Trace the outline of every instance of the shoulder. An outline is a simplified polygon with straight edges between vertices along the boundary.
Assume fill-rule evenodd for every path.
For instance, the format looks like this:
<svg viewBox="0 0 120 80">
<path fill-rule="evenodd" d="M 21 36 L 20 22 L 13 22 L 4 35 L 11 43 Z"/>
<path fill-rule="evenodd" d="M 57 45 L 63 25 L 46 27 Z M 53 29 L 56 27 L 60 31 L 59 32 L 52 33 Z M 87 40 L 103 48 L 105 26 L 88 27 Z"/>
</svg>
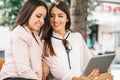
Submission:
<svg viewBox="0 0 120 80">
<path fill-rule="evenodd" d="M 21 40 L 27 42 L 31 42 L 31 36 L 30 35 L 22 26 L 18 25 L 12 32 L 11 35 L 12 40 Z"/>
<path fill-rule="evenodd" d="M 82 35 L 78 32 L 71 32 L 71 36 L 74 36 L 78 38 L 82 38 Z"/>
<path fill-rule="evenodd" d="M 19 25 L 12 31 L 12 35 L 15 34 L 16 34 L 16 37 L 18 35 L 23 35 L 25 31 L 23 27 Z M 20 34 L 20 33 L 21 33 L 22 34 Z"/>
</svg>

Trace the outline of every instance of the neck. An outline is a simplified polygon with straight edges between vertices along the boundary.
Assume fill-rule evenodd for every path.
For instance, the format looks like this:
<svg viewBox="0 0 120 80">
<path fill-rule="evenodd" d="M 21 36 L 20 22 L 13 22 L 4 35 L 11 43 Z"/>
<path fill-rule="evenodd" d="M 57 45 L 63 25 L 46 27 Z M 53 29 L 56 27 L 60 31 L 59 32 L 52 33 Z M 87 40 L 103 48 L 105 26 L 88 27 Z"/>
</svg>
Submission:
<svg viewBox="0 0 120 80">
<path fill-rule="evenodd" d="M 28 28 L 30 32 L 33 32 L 33 28 L 32 30 L 28 25 L 23 25 L 23 26 Z"/>
<path fill-rule="evenodd" d="M 63 39 L 65 35 L 66 35 L 67 31 L 62 31 L 58 32 L 55 32 L 62 36 Z"/>
</svg>

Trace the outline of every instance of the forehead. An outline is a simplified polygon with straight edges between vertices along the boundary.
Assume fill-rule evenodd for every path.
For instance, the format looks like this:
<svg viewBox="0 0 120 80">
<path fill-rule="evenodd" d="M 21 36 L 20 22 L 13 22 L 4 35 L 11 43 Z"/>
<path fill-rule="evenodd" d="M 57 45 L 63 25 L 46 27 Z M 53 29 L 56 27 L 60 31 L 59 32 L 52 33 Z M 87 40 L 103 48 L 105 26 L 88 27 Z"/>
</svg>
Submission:
<svg viewBox="0 0 120 80">
<path fill-rule="evenodd" d="M 56 7 L 53 7 L 51 10 L 51 14 L 65 14 L 63 11 Z"/>
<path fill-rule="evenodd" d="M 34 13 L 46 13 L 47 11 L 45 7 L 43 6 L 38 6 L 34 11 Z"/>
</svg>

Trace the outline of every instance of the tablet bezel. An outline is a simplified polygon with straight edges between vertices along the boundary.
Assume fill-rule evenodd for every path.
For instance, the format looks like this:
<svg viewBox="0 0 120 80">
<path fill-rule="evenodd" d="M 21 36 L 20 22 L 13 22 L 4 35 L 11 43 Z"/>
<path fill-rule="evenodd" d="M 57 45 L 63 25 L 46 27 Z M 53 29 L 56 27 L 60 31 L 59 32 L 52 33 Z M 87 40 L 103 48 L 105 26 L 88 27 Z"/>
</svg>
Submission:
<svg viewBox="0 0 120 80">
<path fill-rule="evenodd" d="M 100 71 L 100 73 L 104 73 L 107 72 L 112 62 L 115 57 L 115 54 L 107 54 L 103 55 L 100 55 L 94 56 L 90 59 L 88 63 L 85 67 L 83 71 L 82 76 L 87 76 L 91 73 L 93 69 L 97 69 L 97 67 Z"/>
</svg>

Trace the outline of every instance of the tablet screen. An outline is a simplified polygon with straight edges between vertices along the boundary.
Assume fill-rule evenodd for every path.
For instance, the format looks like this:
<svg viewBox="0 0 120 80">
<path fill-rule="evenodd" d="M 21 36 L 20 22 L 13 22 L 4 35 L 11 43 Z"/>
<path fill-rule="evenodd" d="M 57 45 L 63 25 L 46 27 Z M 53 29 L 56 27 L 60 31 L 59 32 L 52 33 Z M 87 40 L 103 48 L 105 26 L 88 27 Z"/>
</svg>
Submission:
<svg viewBox="0 0 120 80">
<path fill-rule="evenodd" d="M 82 74 L 83 76 L 87 76 L 94 70 L 92 69 L 97 69 L 97 67 L 100 71 L 100 73 L 104 73 L 107 72 L 107 71 L 109 68 L 115 56 L 115 54 L 104 54 L 106 55 L 101 55 L 95 56 L 90 59 L 88 63 L 85 67 Z"/>
</svg>

